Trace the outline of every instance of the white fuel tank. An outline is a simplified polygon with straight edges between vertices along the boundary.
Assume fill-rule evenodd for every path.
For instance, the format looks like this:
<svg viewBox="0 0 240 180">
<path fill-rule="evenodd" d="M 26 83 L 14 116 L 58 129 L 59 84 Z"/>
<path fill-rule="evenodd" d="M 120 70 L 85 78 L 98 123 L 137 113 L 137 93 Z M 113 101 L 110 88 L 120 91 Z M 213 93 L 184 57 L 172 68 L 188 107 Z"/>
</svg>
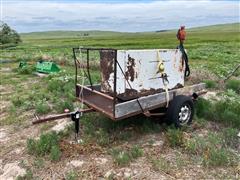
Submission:
<svg viewBox="0 0 240 180">
<path fill-rule="evenodd" d="M 108 57 L 108 63 L 106 63 L 107 59 L 103 57 L 106 57 L 102 51 L 101 62 L 101 72 L 102 76 L 101 89 L 103 92 L 110 93 L 114 93 L 114 80 L 116 80 L 116 90 L 117 97 L 123 100 L 127 100 L 146 95 L 158 93 L 164 91 L 164 87 L 162 79 L 158 70 L 158 65 L 161 60 L 164 65 L 164 72 L 167 74 L 169 83 L 166 88 L 170 89 L 179 88 L 184 86 L 184 78 L 185 64 L 182 55 L 181 51 L 178 49 L 152 49 L 150 50 L 117 50 L 117 56 L 116 79 L 114 77 L 114 70 L 106 76 L 106 68 L 113 70 L 114 64 L 112 61 L 113 59 L 113 54 L 109 61 Z"/>
</svg>

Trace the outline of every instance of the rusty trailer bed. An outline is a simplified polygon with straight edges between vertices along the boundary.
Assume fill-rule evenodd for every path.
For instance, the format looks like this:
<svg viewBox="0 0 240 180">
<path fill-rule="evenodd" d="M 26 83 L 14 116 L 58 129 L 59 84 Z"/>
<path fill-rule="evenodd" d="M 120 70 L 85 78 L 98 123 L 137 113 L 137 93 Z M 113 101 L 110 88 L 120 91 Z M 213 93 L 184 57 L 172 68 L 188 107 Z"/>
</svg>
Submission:
<svg viewBox="0 0 240 180">
<path fill-rule="evenodd" d="M 152 95 L 145 96 L 130 100 L 124 102 L 100 91 L 101 88 L 100 85 L 84 86 L 77 84 L 76 87 L 76 95 L 79 100 L 89 107 L 99 112 L 104 114 L 113 120 L 119 120 L 136 115 L 140 114 L 146 111 L 166 106 L 167 101 L 166 98 L 166 92 L 157 93 Z M 171 90 L 169 90 L 169 100 L 172 100 L 175 96 L 180 95 L 193 96 L 193 94 L 198 95 L 205 91 L 205 83 L 202 83 Z M 80 92 L 81 90 L 84 96 L 80 96 Z"/>
</svg>

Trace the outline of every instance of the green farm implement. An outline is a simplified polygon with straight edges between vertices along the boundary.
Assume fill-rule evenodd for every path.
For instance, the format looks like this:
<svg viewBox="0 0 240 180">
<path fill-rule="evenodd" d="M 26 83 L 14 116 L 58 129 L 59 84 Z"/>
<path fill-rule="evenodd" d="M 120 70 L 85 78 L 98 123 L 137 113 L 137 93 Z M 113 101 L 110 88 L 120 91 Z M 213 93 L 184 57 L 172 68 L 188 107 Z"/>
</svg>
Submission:
<svg viewBox="0 0 240 180">
<path fill-rule="evenodd" d="M 55 73 L 59 72 L 60 70 L 60 68 L 56 63 L 47 61 L 40 61 L 35 65 L 34 65 L 37 72 L 42 73 L 48 74 Z M 19 64 L 19 68 L 22 69 L 26 68 L 30 65 L 25 61 L 21 61 Z"/>
<path fill-rule="evenodd" d="M 36 70 L 38 72 L 49 74 L 52 73 L 56 73 L 60 71 L 60 69 L 57 64 L 56 64 L 53 62 L 43 61 L 39 61 L 38 63 L 37 61 Z"/>
</svg>

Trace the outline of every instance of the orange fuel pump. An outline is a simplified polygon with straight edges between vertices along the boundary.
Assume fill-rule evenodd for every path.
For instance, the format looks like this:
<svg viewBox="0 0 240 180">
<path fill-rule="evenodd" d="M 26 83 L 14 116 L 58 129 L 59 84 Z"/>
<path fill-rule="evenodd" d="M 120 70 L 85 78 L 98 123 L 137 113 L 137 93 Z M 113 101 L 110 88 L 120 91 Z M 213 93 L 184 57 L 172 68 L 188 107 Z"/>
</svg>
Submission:
<svg viewBox="0 0 240 180">
<path fill-rule="evenodd" d="M 180 42 L 180 45 L 182 43 L 183 44 L 186 37 L 186 35 L 185 26 L 181 26 L 177 33 L 177 37 Z"/>
</svg>

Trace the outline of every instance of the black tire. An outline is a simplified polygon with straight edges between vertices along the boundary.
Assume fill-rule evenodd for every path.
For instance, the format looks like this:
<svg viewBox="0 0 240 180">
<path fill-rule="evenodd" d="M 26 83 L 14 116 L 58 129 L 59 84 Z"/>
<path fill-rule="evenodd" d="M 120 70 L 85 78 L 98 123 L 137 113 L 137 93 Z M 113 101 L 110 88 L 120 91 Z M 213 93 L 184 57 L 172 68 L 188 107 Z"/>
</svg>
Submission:
<svg viewBox="0 0 240 180">
<path fill-rule="evenodd" d="M 194 108 L 192 98 L 187 96 L 181 95 L 178 96 L 174 97 L 172 101 L 171 100 L 167 111 L 167 119 L 168 123 L 173 124 L 178 128 L 184 126 L 182 125 L 187 125 L 191 124 L 193 118 L 194 112 Z"/>
</svg>

